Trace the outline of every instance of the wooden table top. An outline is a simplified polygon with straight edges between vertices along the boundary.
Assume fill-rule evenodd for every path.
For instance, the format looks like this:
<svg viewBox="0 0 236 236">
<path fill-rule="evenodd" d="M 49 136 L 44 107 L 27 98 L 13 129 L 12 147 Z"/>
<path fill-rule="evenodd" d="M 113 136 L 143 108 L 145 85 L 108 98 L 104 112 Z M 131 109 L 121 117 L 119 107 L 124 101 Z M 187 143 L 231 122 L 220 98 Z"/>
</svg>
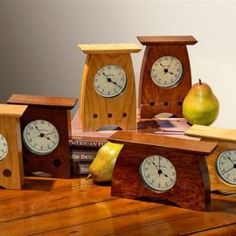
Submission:
<svg viewBox="0 0 236 236">
<path fill-rule="evenodd" d="M 0 235 L 7 235 L 11 236 L 18 235 L 112 235 L 188 235 L 236 235 L 236 200 L 235 196 L 223 196 L 212 194 L 211 210 L 204 212 L 194 211 L 166 205 L 159 203 L 144 202 L 135 200 L 117 198 L 110 196 L 110 186 L 100 186 L 93 183 L 91 179 L 79 178 L 81 179 L 59 179 L 35 177 L 25 177 L 25 184 L 23 190 L 10 190 L 0 189 Z"/>
</svg>

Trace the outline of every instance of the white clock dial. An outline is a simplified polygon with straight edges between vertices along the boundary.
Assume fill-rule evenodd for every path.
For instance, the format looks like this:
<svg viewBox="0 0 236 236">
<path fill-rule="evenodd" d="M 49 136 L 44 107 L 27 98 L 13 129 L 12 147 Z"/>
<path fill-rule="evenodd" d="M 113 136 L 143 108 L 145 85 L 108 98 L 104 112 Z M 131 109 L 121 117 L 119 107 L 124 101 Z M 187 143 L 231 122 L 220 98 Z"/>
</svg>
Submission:
<svg viewBox="0 0 236 236">
<path fill-rule="evenodd" d="M 6 138 L 1 134 L 0 135 L 0 160 L 3 160 L 6 156 L 8 152 L 8 146 Z"/>
<path fill-rule="evenodd" d="M 160 192 L 164 192 L 171 189 L 175 185 L 176 181 L 176 171 L 174 165 L 166 158 L 162 156 L 158 155 L 153 155 L 146 158 L 145 158 L 140 166 L 140 172 L 141 178 L 142 178 L 145 185 L 152 190 Z"/>
<path fill-rule="evenodd" d="M 221 153 L 220 154 L 217 159 L 216 166 L 217 171 L 220 177 L 221 178 L 226 182 L 233 185 L 236 185 L 236 150 L 227 150 Z"/>
<path fill-rule="evenodd" d="M 100 95 L 104 97 L 109 98 L 114 97 L 122 93 L 126 86 L 127 80 L 126 75 L 124 71 L 120 66 L 114 65 L 105 65 L 96 72 L 94 79 L 94 87 L 96 92 Z"/>
<path fill-rule="evenodd" d="M 181 62 L 175 57 L 171 56 L 165 56 L 161 57 L 153 63 L 150 73 L 153 82 L 158 86 L 162 88 L 168 88 L 172 87 L 176 85 L 180 82 L 182 76 L 183 70 Z"/>
<path fill-rule="evenodd" d="M 36 154 L 43 155 L 50 153 L 58 146 L 59 140 L 59 135 L 58 131 L 54 125 L 48 121 L 38 119 L 40 120 L 35 120 L 28 123 L 24 129 L 23 134 L 23 140 L 26 147 L 32 152 Z"/>
</svg>

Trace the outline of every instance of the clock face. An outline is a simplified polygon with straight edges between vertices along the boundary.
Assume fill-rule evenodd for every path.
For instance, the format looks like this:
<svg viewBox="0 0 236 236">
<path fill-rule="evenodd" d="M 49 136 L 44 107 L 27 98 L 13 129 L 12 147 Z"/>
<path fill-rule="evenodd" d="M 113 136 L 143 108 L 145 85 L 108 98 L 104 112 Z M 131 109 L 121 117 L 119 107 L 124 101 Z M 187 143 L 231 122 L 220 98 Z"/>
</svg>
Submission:
<svg viewBox="0 0 236 236">
<path fill-rule="evenodd" d="M 168 88 L 173 87 L 179 83 L 181 79 L 183 72 L 182 64 L 181 63 L 176 57 L 170 56 L 163 56 L 156 60 L 153 64 L 150 73 L 151 78 L 154 83 L 158 86 L 162 88 Z"/>
<path fill-rule="evenodd" d="M 59 135 L 58 131 L 54 125 L 48 121 L 44 120 L 34 120 L 27 124 L 23 132 L 23 140 L 25 145 L 31 152 L 36 154 L 43 155 L 51 153 L 53 150 L 57 148 L 59 141 Z"/>
<path fill-rule="evenodd" d="M 94 87 L 96 92 L 100 95 L 104 97 L 109 98 L 114 97 L 122 93 L 126 86 L 127 80 L 126 75 L 124 71 L 120 66 L 114 65 L 105 65 L 96 72 L 94 79 Z"/>
<path fill-rule="evenodd" d="M 140 172 L 141 178 L 142 178 L 145 185 L 152 190 L 160 192 L 164 192 L 171 189 L 175 185 L 176 179 L 176 171 L 174 165 L 166 158 L 162 156 L 158 155 L 153 155 L 146 158 L 145 158 L 140 166 Z"/>
<path fill-rule="evenodd" d="M 8 152 L 8 145 L 5 137 L 1 134 L 0 135 L 0 161 L 4 159 L 6 156 Z"/>
<path fill-rule="evenodd" d="M 233 185 L 236 185 L 236 150 L 227 150 L 221 153 L 220 154 L 217 159 L 216 166 L 217 171 L 220 177 L 221 178 L 226 182 Z"/>
</svg>

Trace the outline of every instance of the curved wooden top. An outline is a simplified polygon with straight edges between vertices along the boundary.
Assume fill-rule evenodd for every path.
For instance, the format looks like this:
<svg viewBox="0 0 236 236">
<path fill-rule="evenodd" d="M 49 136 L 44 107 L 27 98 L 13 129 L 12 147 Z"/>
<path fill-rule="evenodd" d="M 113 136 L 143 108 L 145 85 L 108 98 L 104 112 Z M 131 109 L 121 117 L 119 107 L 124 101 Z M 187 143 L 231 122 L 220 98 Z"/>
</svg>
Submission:
<svg viewBox="0 0 236 236">
<path fill-rule="evenodd" d="M 192 36 L 137 36 L 138 39 L 142 45 L 193 45 L 197 43 L 197 40 Z"/>
<path fill-rule="evenodd" d="M 78 44 L 78 47 L 86 54 L 97 54 L 116 53 L 136 53 L 142 50 L 141 49 L 137 44 Z"/>
</svg>

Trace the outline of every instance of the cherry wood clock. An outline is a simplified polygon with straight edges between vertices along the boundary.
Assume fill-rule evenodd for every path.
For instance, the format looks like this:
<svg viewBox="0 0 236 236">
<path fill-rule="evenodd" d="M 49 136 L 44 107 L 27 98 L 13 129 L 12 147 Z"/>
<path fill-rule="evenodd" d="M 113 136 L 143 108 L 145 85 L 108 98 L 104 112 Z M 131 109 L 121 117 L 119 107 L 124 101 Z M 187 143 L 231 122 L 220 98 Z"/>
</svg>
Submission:
<svg viewBox="0 0 236 236">
<path fill-rule="evenodd" d="M 117 126 L 123 129 L 136 129 L 136 98 L 134 72 L 130 53 L 140 52 L 141 48 L 135 44 L 79 44 L 80 49 L 87 55 L 86 62 L 84 66 L 80 97 L 79 124 L 81 131 L 95 131 L 101 129 L 106 126 Z"/>
<path fill-rule="evenodd" d="M 25 111 L 28 106 L 20 105 L 16 105 L 0 104 L 0 186 L 9 189 L 21 189 L 24 183 L 23 161 L 22 158 L 22 147 L 20 127 L 20 118 Z"/>
<path fill-rule="evenodd" d="M 211 187 L 212 191 L 219 191 L 226 194 L 232 192 L 236 193 L 236 130 L 226 129 L 207 126 L 198 125 L 194 125 L 185 131 L 187 135 L 199 137 L 203 140 L 218 142 L 218 145 L 215 151 L 208 156 L 207 162 L 210 175 Z"/>
<path fill-rule="evenodd" d="M 160 113 L 170 113 L 177 117 L 182 117 L 182 103 L 192 85 L 191 76 L 190 63 L 186 45 L 192 45 L 197 42 L 195 38 L 191 36 L 139 36 L 137 37 L 141 44 L 146 46 L 141 68 L 139 88 L 139 98 L 140 118 L 151 118 Z"/>
<path fill-rule="evenodd" d="M 24 104 L 29 106 L 20 119 L 23 144 L 23 154 L 25 175 L 31 175 L 35 173 L 42 172 L 49 174 L 53 177 L 66 178 L 70 178 L 70 158 L 69 139 L 71 135 L 71 122 L 70 111 L 75 105 L 78 99 L 70 98 L 57 97 L 39 96 L 15 94 L 8 99 L 8 104 Z"/>
<path fill-rule="evenodd" d="M 210 185 L 208 172 L 206 163 L 205 156 L 210 154 L 218 143 L 189 140 L 169 137 L 158 136 L 154 134 L 144 133 L 139 133 L 128 131 L 118 131 L 108 139 L 117 143 L 125 144 L 120 153 L 116 162 L 113 172 L 111 192 L 113 196 L 142 200 L 146 200 L 159 201 L 167 203 L 171 203 L 180 207 L 196 210 L 206 210 L 210 202 Z"/>
</svg>

